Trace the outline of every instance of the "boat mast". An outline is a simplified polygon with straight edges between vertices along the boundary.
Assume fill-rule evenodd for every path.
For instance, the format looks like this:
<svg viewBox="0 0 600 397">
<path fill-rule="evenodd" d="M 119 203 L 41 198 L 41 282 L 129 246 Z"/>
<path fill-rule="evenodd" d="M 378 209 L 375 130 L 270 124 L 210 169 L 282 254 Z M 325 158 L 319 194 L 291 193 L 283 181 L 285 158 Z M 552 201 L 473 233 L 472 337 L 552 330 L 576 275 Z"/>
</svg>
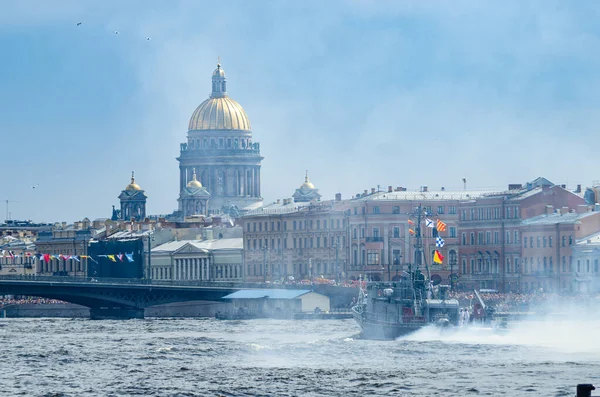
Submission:
<svg viewBox="0 0 600 397">
<path fill-rule="evenodd" d="M 416 266 L 417 270 L 421 266 L 423 261 L 425 266 L 427 278 L 427 290 L 429 290 L 430 276 L 430 270 L 427 263 L 426 258 L 424 254 L 423 249 L 421 230 L 421 219 L 423 212 L 422 206 L 420 203 L 417 209 L 417 217 L 416 238 L 415 250 L 416 254 L 415 256 Z"/>
</svg>

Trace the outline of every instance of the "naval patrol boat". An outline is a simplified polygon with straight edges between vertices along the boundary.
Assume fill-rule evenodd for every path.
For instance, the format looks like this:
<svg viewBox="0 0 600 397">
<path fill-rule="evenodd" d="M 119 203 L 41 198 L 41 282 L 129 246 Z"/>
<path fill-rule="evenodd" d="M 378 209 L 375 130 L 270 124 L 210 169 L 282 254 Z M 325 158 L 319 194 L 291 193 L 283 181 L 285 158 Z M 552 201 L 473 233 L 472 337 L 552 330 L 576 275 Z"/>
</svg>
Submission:
<svg viewBox="0 0 600 397">
<path fill-rule="evenodd" d="M 423 248 L 421 230 L 421 223 L 426 214 L 420 204 L 414 213 L 415 221 L 415 264 L 408 267 L 408 272 L 404 271 L 400 280 L 391 282 L 360 282 L 359 295 L 356 305 L 352 307 L 353 317 L 362 329 L 361 336 L 366 339 L 393 339 L 416 331 L 428 325 L 434 324 L 441 327 L 449 327 L 458 325 L 459 319 L 459 302 L 455 299 L 449 299 L 449 285 L 439 285 L 434 287 L 430 278 L 430 274 Z M 420 269 L 425 269 L 425 275 Z"/>
</svg>

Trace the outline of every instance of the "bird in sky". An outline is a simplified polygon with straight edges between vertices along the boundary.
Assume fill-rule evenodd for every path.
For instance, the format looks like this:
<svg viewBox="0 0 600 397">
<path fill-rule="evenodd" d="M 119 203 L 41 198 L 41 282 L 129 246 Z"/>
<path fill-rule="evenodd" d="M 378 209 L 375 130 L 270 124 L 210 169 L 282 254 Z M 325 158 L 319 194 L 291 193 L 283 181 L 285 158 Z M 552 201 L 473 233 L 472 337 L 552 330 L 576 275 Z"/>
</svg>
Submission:
<svg viewBox="0 0 600 397">
<path fill-rule="evenodd" d="M 150 37 L 146 37 L 147 42 L 148 41 L 152 39 Z"/>
<path fill-rule="evenodd" d="M 82 22 L 78 22 L 77 25 L 78 26 L 82 25 Z"/>
<path fill-rule="evenodd" d="M 115 29 L 114 34 L 119 34 L 119 31 L 116 31 Z"/>
<path fill-rule="evenodd" d="M 32 189 L 37 189 L 35 188 L 39 187 L 39 184 L 36 184 L 32 186 Z"/>
</svg>

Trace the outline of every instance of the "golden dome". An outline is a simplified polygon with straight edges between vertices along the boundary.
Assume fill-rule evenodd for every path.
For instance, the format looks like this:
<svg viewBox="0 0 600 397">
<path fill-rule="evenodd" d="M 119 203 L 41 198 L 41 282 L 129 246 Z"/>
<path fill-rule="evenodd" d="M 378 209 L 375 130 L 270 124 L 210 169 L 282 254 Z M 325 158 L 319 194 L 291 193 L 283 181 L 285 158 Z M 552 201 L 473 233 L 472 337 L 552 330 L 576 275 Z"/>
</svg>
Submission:
<svg viewBox="0 0 600 397">
<path fill-rule="evenodd" d="M 202 184 L 197 180 L 195 168 L 193 171 L 193 175 L 192 179 L 187 185 L 188 188 L 202 188 Z"/>
<path fill-rule="evenodd" d="M 125 190 L 130 191 L 137 191 L 141 190 L 140 186 L 139 185 L 135 183 L 134 172 L 132 171 L 131 183 L 130 184 L 126 186 Z"/>
<path fill-rule="evenodd" d="M 250 122 L 243 108 L 235 101 L 226 96 L 222 97 L 210 98 L 200 104 L 194 112 L 190 120 L 188 130 L 192 131 L 197 130 L 251 130 Z"/>
<path fill-rule="evenodd" d="M 243 130 L 247 131 L 251 130 L 250 122 L 244 110 L 240 104 L 228 97 L 226 90 L 226 81 L 225 74 L 219 62 L 216 68 L 212 75 L 212 91 L 210 97 L 199 105 L 194 112 L 190 120 L 188 128 L 189 131 L 206 130 Z"/>
<path fill-rule="evenodd" d="M 305 180 L 304 182 L 301 186 L 301 188 L 315 189 L 314 185 L 309 181 L 308 176 L 308 171 L 306 171 Z"/>
</svg>

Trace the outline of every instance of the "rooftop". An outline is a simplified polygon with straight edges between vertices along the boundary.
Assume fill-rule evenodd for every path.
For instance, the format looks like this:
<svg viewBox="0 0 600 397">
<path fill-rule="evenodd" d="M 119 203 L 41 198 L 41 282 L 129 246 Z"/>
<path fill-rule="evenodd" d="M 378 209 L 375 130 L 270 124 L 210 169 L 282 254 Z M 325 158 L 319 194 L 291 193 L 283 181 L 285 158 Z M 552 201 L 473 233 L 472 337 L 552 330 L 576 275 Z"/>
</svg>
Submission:
<svg viewBox="0 0 600 397">
<path fill-rule="evenodd" d="M 225 299 L 260 299 L 264 298 L 271 299 L 295 299 L 312 291 L 309 290 L 277 289 L 253 289 L 251 290 L 243 290 L 237 291 L 222 298 Z"/>
<path fill-rule="evenodd" d="M 523 220 L 522 224 L 526 226 L 533 225 L 551 225 L 559 223 L 568 223 L 573 224 L 578 222 L 582 219 L 587 217 L 596 215 L 598 212 L 588 212 L 582 213 L 571 212 L 567 213 L 558 213 L 546 214 L 535 217 L 528 219 Z"/>
<path fill-rule="evenodd" d="M 200 240 L 185 240 L 173 241 L 162 244 L 152 248 L 152 252 L 173 252 L 178 250 L 184 246 L 189 244 L 199 249 L 209 251 L 231 249 L 243 249 L 243 238 L 222 238 L 224 239 Z"/>
</svg>

